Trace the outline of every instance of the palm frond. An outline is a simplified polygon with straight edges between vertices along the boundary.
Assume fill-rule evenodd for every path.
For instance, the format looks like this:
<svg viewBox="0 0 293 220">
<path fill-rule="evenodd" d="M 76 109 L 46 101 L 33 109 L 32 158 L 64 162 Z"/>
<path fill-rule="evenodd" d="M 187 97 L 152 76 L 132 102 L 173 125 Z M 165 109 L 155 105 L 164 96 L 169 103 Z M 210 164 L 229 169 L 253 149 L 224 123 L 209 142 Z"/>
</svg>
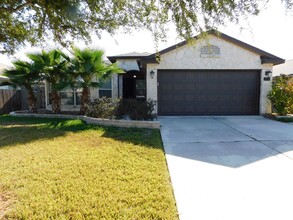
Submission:
<svg viewBox="0 0 293 220">
<path fill-rule="evenodd" d="M 96 88 L 101 86 L 102 83 L 92 82 L 95 77 L 101 82 L 107 80 L 112 74 L 117 73 L 121 73 L 125 71 L 121 70 L 116 63 L 109 65 L 105 63 L 103 59 L 104 51 L 100 50 L 96 50 L 87 48 L 83 50 L 73 46 L 72 47 L 74 58 L 72 61 L 72 68 L 74 73 L 84 80 L 78 84 L 83 84 L 83 87 L 87 86 L 88 87 L 92 87 Z"/>
<path fill-rule="evenodd" d="M 104 83 L 100 82 L 91 82 L 89 85 L 89 87 L 94 88 L 98 88 Z"/>
</svg>

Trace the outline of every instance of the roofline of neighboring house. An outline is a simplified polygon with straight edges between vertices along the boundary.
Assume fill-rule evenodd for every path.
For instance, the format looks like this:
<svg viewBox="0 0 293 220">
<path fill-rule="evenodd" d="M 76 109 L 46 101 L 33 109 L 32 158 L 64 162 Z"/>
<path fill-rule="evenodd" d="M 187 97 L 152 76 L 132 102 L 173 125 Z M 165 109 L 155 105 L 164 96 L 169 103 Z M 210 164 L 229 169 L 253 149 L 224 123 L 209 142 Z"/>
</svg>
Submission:
<svg viewBox="0 0 293 220">
<path fill-rule="evenodd" d="M 247 50 L 255 53 L 260 55 L 261 61 L 262 64 L 267 63 L 272 63 L 275 65 L 277 65 L 285 62 L 285 60 L 281 58 L 262 50 L 246 43 L 236 39 L 232 37 L 218 31 L 212 30 L 206 32 L 206 34 L 209 34 L 223 39 Z M 187 44 L 186 40 L 179 43 L 155 53 L 145 57 L 144 56 L 142 62 L 145 63 L 158 63 L 156 57 L 158 54 L 161 55 L 169 52 Z M 193 38 L 196 39 L 196 40 L 200 38 L 200 35 L 198 35 Z"/>
<path fill-rule="evenodd" d="M 8 78 L 9 77 L 1 76 L 0 75 L 0 80 L 7 80 Z"/>
</svg>

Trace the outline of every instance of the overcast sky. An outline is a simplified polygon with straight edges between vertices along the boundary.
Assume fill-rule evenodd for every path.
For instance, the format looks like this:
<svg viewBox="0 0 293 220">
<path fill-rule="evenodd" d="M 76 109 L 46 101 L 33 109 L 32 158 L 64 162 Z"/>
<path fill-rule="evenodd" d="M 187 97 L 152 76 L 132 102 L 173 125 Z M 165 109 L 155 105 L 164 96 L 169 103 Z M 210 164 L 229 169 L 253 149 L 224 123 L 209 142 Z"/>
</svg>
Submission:
<svg viewBox="0 0 293 220">
<path fill-rule="evenodd" d="M 240 25 L 228 24 L 224 27 L 219 27 L 219 31 L 266 51 L 287 60 L 293 59 L 293 13 L 285 10 L 284 6 L 280 4 L 281 0 L 271 0 L 265 9 L 262 10 L 258 16 L 249 18 L 248 23 L 247 20 L 241 22 Z M 102 35 L 102 39 L 99 39 L 93 35 L 93 42 L 92 47 L 104 49 L 107 56 L 121 54 L 131 52 L 155 52 L 154 42 L 151 34 L 145 31 L 141 31 L 139 32 L 134 32 L 130 34 L 118 34 L 113 37 L 106 33 Z M 163 49 L 169 46 L 171 46 L 183 40 L 182 39 L 178 39 L 174 30 L 171 28 L 168 34 L 167 41 L 159 44 L 159 49 Z M 31 48 L 26 48 L 15 55 L 16 58 L 23 58 L 26 51 L 31 51 Z M 9 58 L 3 55 L 0 55 L 0 63 L 9 63 Z M 78 42 L 78 46 L 84 46 L 83 42 Z M 240 29 L 241 26 L 245 29 Z"/>
</svg>

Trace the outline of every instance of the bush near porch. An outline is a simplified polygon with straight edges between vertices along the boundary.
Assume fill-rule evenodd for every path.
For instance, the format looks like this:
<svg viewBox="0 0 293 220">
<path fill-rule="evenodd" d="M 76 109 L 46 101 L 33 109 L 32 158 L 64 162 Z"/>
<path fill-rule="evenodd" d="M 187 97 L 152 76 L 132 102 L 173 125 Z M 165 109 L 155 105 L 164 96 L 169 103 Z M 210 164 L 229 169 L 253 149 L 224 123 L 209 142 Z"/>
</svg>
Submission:
<svg viewBox="0 0 293 220">
<path fill-rule="evenodd" d="M 115 128 L 86 125 L 80 120 L 45 119 L 33 118 L 17 118 L 9 116 L 0 116 L 0 219 L 69 219 L 164 219 L 169 220 L 178 219 L 177 213 L 161 141 L 159 130 Z"/>
<path fill-rule="evenodd" d="M 103 97 L 89 102 L 87 105 L 87 110 L 85 114 L 86 116 L 98 118 L 117 119 L 128 118 L 132 120 L 151 120 L 155 117 L 152 113 L 155 105 L 154 101 L 150 100 L 145 101 L 133 99 L 115 99 Z"/>
</svg>

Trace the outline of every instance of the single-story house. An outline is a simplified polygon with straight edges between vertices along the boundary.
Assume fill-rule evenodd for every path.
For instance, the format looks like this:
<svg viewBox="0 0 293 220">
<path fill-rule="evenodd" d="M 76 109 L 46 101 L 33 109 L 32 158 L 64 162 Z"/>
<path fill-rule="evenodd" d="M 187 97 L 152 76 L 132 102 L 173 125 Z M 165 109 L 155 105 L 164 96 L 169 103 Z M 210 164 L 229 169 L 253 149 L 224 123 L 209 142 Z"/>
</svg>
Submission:
<svg viewBox="0 0 293 220">
<path fill-rule="evenodd" d="M 92 98 L 107 96 L 114 98 L 126 98 L 149 99 L 155 101 L 156 105 L 154 113 L 160 115 L 257 115 L 271 112 L 271 106 L 269 101 L 267 95 L 271 88 L 273 66 L 286 62 L 283 59 L 224 34 L 213 31 L 208 32 L 208 39 L 204 38 L 195 37 L 195 44 L 190 44 L 184 41 L 175 45 L 153 54 L 143 53 L 133 53 L 107 57 L 112 63 L 117 62 L 119 66 L 125 70 L 125 74 L 117 75 L 113 75 L 111 80 L 100 89 L 92 91 Z M 70 94 L 71 99 L 70 104 L 76 105 L 79 98 L 78 92 Z"/>
<path fill-rule="evenodd" d="M 134 54 L 113 56 L 107 58 L 112 62 L 118 62 L 118 65 L 126 70 L 126 74 L 119 76 L 119 90 L 118 95 L 126 98 L 146 95 L 146 99 L 151 99 L 157 102 L 155 113 L 162 115 L 256 115 L 271 112 L 271 107 L 267 95 L 271 88 L 271 77 L 273 65 L 284 63 L 283 59 L 224 34 L 211 31 L 208 34 L 208 40 L 196 37 L 196 44 L 189 44 L 185 41 L 160 51 L 158 60 L 157 54 L 145 55 Z"/>
</svg>

